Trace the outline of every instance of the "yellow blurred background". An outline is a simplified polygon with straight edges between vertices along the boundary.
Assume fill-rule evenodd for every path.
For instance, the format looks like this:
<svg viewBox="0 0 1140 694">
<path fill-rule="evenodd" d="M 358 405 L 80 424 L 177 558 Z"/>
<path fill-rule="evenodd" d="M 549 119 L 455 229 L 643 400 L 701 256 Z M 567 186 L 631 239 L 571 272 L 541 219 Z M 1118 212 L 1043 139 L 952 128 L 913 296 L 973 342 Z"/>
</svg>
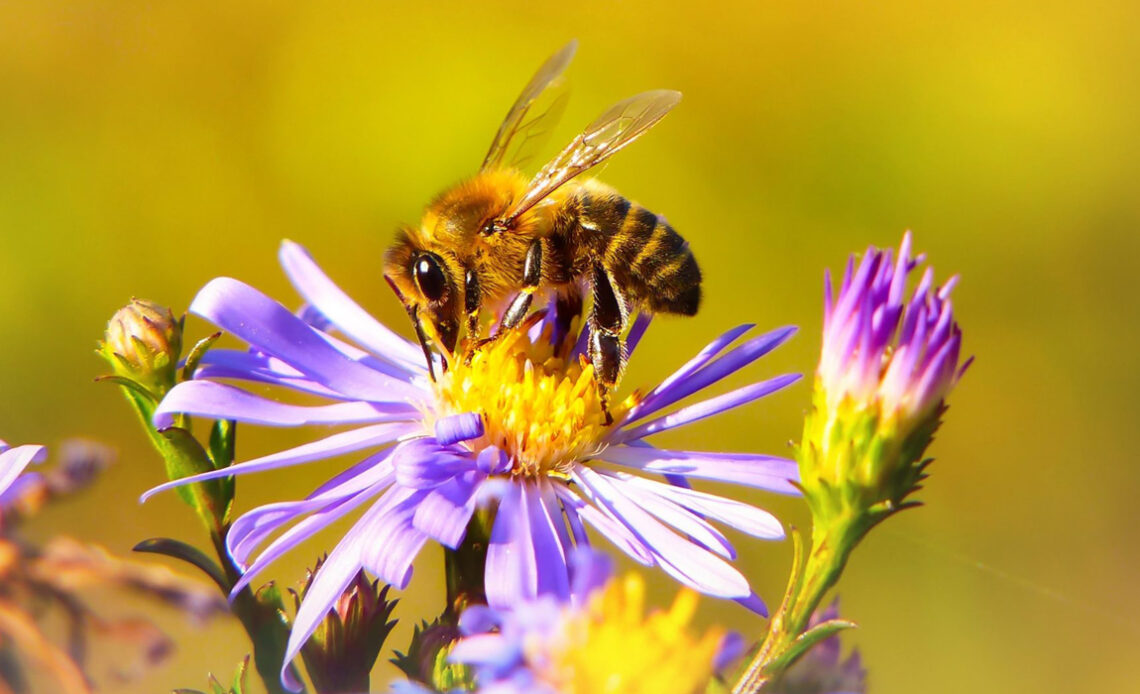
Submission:
<svg viewBox="0 0 1140 694">
<path fill-rule="evenodd" d="M 397 223 L 414 221 L 433 193 L 475 171 L 504 112 L 539 62 L 573 36 L 582 42 L 571 76 L 573 97 L 555 140 L 566 140 L 610 103 L 646 88 L 679 88 L 686 100 L 655 132 L 615 158 L 601 177 L 668 219 L 692 243 L 706 275 L 706 304 L 695 320 L 657 320 L 632 366 L 627 385 L 658 380 L 721 330 L 739 322 L 803 327 L 795 340 L 749 372 L 756 378 L 786 370 L 811 371 L 818 347 L 821 273 L 868 244 L 893 245 L 910 227 L 942 277 L 961 273 L 955 304 L 976 364 L 953 398 L 922 507 L 884 526 L 857 553 L 841 586 L 844 614 L 862 625 L 845 640 L 863 651 L 873 693 L 1138 691 L 1140 602 L 1137 592 L 1140 470 L 1131 451 L 1138 414 L 1140 330 L 1134 281 L 1140 266 L 1140 82 L 1140 5 L 1134 2 L 844 2 L 790 3 L 528 2 L 434 3 L 216 1 L 190 2 L 0 2 L 0 437 L 52 445 L 78 433 L 114 444 L 121 460 L 92 493 L 45 516 L 32 534 L 70 533 L 123 553 L 147 535 L 202 540 L 189 511 L 171 494 L 138 507 L 137 494 L 162 480 L 161 467 L 116 391 L 91 381 L 103 368 L 91 351 L 107 317 L 134 295 L 182 308 L 211 276 L 235 275 L 290 303 L 297 301 L 274 260 L 279 239 L 297 239 L 362 304 L 409 335 L 403 313 L 380 279 L 380 259 Z M 168 664 L 112 691 L 143 693 L 204 686 L 208 670 L 227 678 L 248 646 L 235 622 L 191 628 L 178 615 L 159 611 L 158 620 L 182 645 Z M 760 404 L 673 435 L 669 445 L 778 452 L 797 435 L 808 388 L 801 384 Z M 328 464 L 238 481 L 240 509 L 305 493 L 337 467 Z M 769 603 L 777 603 L 790 559 L 790 546 L 739 539 L 743 565 Z M 440 607 L 439 555 L 429 549 L 397 613 L 408 624 Z M 301 440 L 299 433 L 242 428 L 241 459 Z M 763 623 L 733 605 L 706 602 L 707 617 L 757 635 Z M 323 546 L 318 541 L 282 562 L 273 577 L 291 584 Z M 796 501 L 745 494 L 802 528 L 808 520 Z M 396 672 L 385 664 L 373 673 L 377 688 Z M 145 604 L 107 602 L 104 609 L 147 610 Z M 659 599 L 675 587 L 654 575 Z M 191 336 L 204 336 L 206 325 L 191 319 Z M 406 645 L 406 626 L 389 644 Z"/>
</svg>

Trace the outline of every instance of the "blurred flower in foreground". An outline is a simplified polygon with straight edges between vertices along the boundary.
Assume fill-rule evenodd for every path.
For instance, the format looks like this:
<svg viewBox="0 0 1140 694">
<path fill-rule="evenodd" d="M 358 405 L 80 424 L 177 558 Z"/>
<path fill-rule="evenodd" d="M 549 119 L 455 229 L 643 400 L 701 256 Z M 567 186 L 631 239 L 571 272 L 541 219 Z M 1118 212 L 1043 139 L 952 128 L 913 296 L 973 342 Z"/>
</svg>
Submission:
<svg viewBox="0 0 1140 694">
<path fill-rule="evenodd" d="M 331 282 L 302 248 L 286 241 L 280 255 L 288 276 L 309 305 L 297 316 L 253 288 L 230 278 L 215 279 L 200 291 L 189 310 L 250 343 L 250 351 L 212 350 L 204 355 L 195 379 L 175 386 L 156 411 L 155 424 L 162 428 L 178 413 L 276 426 L 316 424 L 356 426 L 302 446 L 163 485 L 148 493 L 200 480 L 275 469 L 365 450 L 367 456 L 300 501 L 276 503 L 253 510 L 237 520 L 227 538 L 233 558 L 247 568 L 239 588 L 304 539 L 367 502 L 368 509 L 330 553 L 297 613 L 287 653 L 291 660 L 361 567 L 401 589 L 407 585 L 415 556 L 429 538 L 457 549 L 481 503 L 497 499 L 499 508 L 487 542 L 485 597 L 495 607 L 543 594 L 568 595 L 567 557 L 574 546 L 587 544 L 588 524 L 641 564 L 655 565 L 700 592 L 736 599 L 759 611 L 764 609 L 742 574 L 726 561 L 736 557 L 732 545 L 707 519 L 717 520 L 756 537 L 775 540 L 784 536 L 780 521 L 761 509 L 689 488 L 685 478 L 712 479 L 794 495 L 796 470 L 792 461 L 764 455 L 658 450 L 643 439 L 759 399 L 797 380 L 797 375 L 780 376 L 662 414 L 664 410 L 745 367 L 784 341 L 794 330 L 786 328 L 753 338 L 721 354 L 752 326 L 739 327 L 721 336 L 651 392 L 612 405 L 608 424 L 577 334 L 552 339 L 557 316 L 530 323 L 485 348 L 458 357 L 437 383 L 429 380 L 422 350 L 376 321 Z M 297 405 L 271 400 L 213 379 L 239 379 L 326 398 L 329 404 Z M 628 341 L 632 350 L 648 323 L 638 319 Z M 327 332 L 333 327 L 368 350 L 353 346 Z M 257 548 L 292 523 L 253 559 Z M 665 482 L 649 479 L 644 473 L 667 476 Z"/>
<path fill-rule="evenodd" d="M 45 505 L 85 489 L 109 463 L 112 452 L 97 444 L 74 440 L 61 445 L 59 462 L 50 470 L 15 476 L 31 461 L 40 461 L 46 452 L 42 446 L 24 446 L 0 451 L 0 523 L 0 691 L 26 691 L 25 668 L 33 667 L 51 678 L 56 691 L 72 694 L 89 691 L 95 676 L 87 670 L 90 649 L 128 646 L 136 661 L 111 672 L 113 680 L 126 679 L 163 660 L 174 646 L 151 622 L 136 618 L 114 619 L 98 614 L 82 597 L 85 590 L 105 591 L 108 587 L 122 588 L 175 606 L 197 620 L 227 612 L 227 606 L 209 586 L 178 576 L 164 567 L 155 567 L 116 558 L 99 547 L 58 535 L 41 545 L 27 541 L 15 532 Z M 43 629 L 44 623 L 65 628 L 67 647 L 56 645 Z"/>
<path fill-rule="evenodd" d="M 908 276 L 924 258 L 911 258 L 911 235 L 905 234 L 896 261 L 892 252 L 869 248 L 857 267 L 852 256 L 837 296 L 833 300 L 830 276 L 826 278 L 823 343 L 811 411 L 806 419 L 803 446 L 800 455 L 801 482 L 817 523 L 845 514 L 863 515 L 872 524 L 900 508 L 904 498 L 916 490 L 927 462 L 922 458 L 945 409 L 944 400 L 969 364 L 959 365 L 961 332 L 954 318 L 950 298 L 956 277 L 935 289 L 932 270 L 927 268 L 909 300 L 904 297 Z"/>
<path fill-rule="evenodd" d="M 589 550 L 574 550 L 574 588 L 566 601 L 547 595 L 501 612 L 480 605 L 468 609 L 461 618 L 460 629 L 467 635 L 453 647 L 449 659 L 475 666 L 478 692 L 502 694 L 692 694 L 705 691 L 725 646 L 734 651 L 737 641 L 714 628 L 697 637 L 690 632 L 690 623 L 697 607 L 697 593 L 683 587 L 669 610 L 645 613 L 645 584 L 635 572 L 613 579 L 609 558 Z"/>
</svg>

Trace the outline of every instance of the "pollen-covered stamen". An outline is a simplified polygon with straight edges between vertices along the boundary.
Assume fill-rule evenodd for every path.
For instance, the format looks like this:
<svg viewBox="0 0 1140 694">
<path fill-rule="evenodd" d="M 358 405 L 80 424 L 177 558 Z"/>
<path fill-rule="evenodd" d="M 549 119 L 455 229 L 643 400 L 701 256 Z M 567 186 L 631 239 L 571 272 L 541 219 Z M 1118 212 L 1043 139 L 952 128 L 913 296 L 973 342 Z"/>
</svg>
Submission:
<svg viewBox="0 0 1140 694">
<path fill-rule="evenodd" d="M 490 446 L 497 446 L 510 457 L 512 474 L 532 476 L 566 476 L 573 462 L 597 453 L 604 445 L 605 436 L 615 425 L 607 425 L 606 412 L 595 381 L 593 367 L 582 357 L 563 358 L 551 344 L 548 327 L 538 339 L 532 341 L 525 324 L 492 341 L 472 348 L 468 358 L 458 358 L 435 385 L 438 415 L 443 416 L 464 412 L 476 412 L 483 418 L 484 432 L 480 438 L 467 442 L 476 452 Z M 633 404 L 633 396 L 622 402 L 609 404 L 614 424 L 620 422 Z"/>
</svg>

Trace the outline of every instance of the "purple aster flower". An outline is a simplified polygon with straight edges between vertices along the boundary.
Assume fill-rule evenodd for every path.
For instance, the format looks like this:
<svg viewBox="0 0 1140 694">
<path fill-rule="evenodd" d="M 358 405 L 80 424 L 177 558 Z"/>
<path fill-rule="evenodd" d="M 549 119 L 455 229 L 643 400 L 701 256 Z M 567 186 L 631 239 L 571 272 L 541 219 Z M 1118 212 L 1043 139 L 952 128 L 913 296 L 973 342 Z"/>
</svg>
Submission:
<svg viewBox="0 0 1140 694">
<path fill-rule="evenodd" d="M 753 328 L 743 325 L 719 337 L 656 388 L 609 405 L 610 424 L 582 351 L 586 335 L 555 336 L 556 317 L 537 314 L 523 327 L 453 360 L 449 369 L 432 382 L 421 349 L 376 321 L 334 284 L 299 245 L 285 241 L 279 254 L 286 273 L 307 304 L 297 315 L 248 285 L 227 277 L 213 280 L 198 293 L 189 310 L 250 344 L 248 350 L 210 350 L 192 380 L 176 385 L 155 412 L 155 426 L 165 427 L 177 412 L 271 426 L 338 425 L 343 429 L 300 446 L 160 486 L 147 494 L 194 481 L 278 469 L 351 453 L 361 459 L 302 499 L 265 505 L 237 518 L 226 540 L 234 560 L 246 570 L 239 589 L 295 545 L 357 508 L 365 511 L 327 557 L 297 613 L 286 655 L 291 660 L 361 567 L 399 588 L 407 586 L 415 556 L 429 539 L 453 549 L 462 543 L 472 516 L 482 503 L 498 501 L 485 566 L 486 596 L 493 607 L 543 595 L 568 596 L 572 585 L 567 561 L 573 547 L 589 544 L 586 528 L 592 528 L 642 565 L 658 567 L 702 593 L 735 599 L 761 612 L 765 608 L 742 574 L 730 564 L 736 551 L 710 519 L 763 539 L 783 538 L 783 527 L 773 515 L 749 505 L 689 488 L 688 478 L 727 482 L 795 495 L 796 464 L 783 458 L 754 454 L 667 450 L 651 447 L 646 438 L 751 402 L 794 382 L 799 376 L 783 375 L 677 408 L 673 406 L 750 364 L 788 338 L 794 329 L 784 328 L 731 345 Z M 292 404 L 223 382 L 232 380 L 318 398 L 322 404 Z M 631 352 L 649 323 L 638 318 L 627 339 Z"/>
<path fill-rule="evenodd" d="M 578 547 L 571 555 L 571 592 L 564 600 L 549 594 L 516 604 L 510 611 L 480 606 L 469 607 L 460 618 L 460 630 L 466 635 L 453 648 L 448 659 L 475 667 L 475 678 L 480 694 L 557 694 L 561 692 L 621 691 L 626 694 L 692 694 L 705 691 L 727 645 L 729 659 L 738 654 L 739 637 L 712 628 L 699 638 L 688 632 L 696 606 L 696 593 L 683 588 L 670 609 L 644 614 L 644 583 L 635 572 L 615 580 L 611 560 L 593 550 Z"/>
<path fill-rule="evenodd" d="M 46 457 L 46 447 L 38 445 L 26 445 L 11 447 L 0 439 L 0 510 L 7 506 L 12 499 L 19 497 L 25 479 L 32 479 L 27 476 L 21 477 L 21 474 L 29 464 L 42 462 Z"/>
</svg>

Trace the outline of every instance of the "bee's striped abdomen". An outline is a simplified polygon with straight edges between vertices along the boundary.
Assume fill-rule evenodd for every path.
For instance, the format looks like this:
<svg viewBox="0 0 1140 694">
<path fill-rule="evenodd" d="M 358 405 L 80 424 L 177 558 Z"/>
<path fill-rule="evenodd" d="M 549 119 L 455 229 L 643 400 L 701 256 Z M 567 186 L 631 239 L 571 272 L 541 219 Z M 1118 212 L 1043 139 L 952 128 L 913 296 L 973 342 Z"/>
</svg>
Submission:
<svg viewBox="0 0 1140 694">
<path fill-rule="evenodd" d="M 687 243 L 672 227 L 656 214 L 614 193 L 604 195 L 586 194 L 582 197 L 580 222 L 585 232 L 595 234 L 595 249 L 614 282 L 627 298 L 651 311 L 689 315 L 695 314 L 699 306 L 701 276 L 699 268 Z"/>
</svg>

